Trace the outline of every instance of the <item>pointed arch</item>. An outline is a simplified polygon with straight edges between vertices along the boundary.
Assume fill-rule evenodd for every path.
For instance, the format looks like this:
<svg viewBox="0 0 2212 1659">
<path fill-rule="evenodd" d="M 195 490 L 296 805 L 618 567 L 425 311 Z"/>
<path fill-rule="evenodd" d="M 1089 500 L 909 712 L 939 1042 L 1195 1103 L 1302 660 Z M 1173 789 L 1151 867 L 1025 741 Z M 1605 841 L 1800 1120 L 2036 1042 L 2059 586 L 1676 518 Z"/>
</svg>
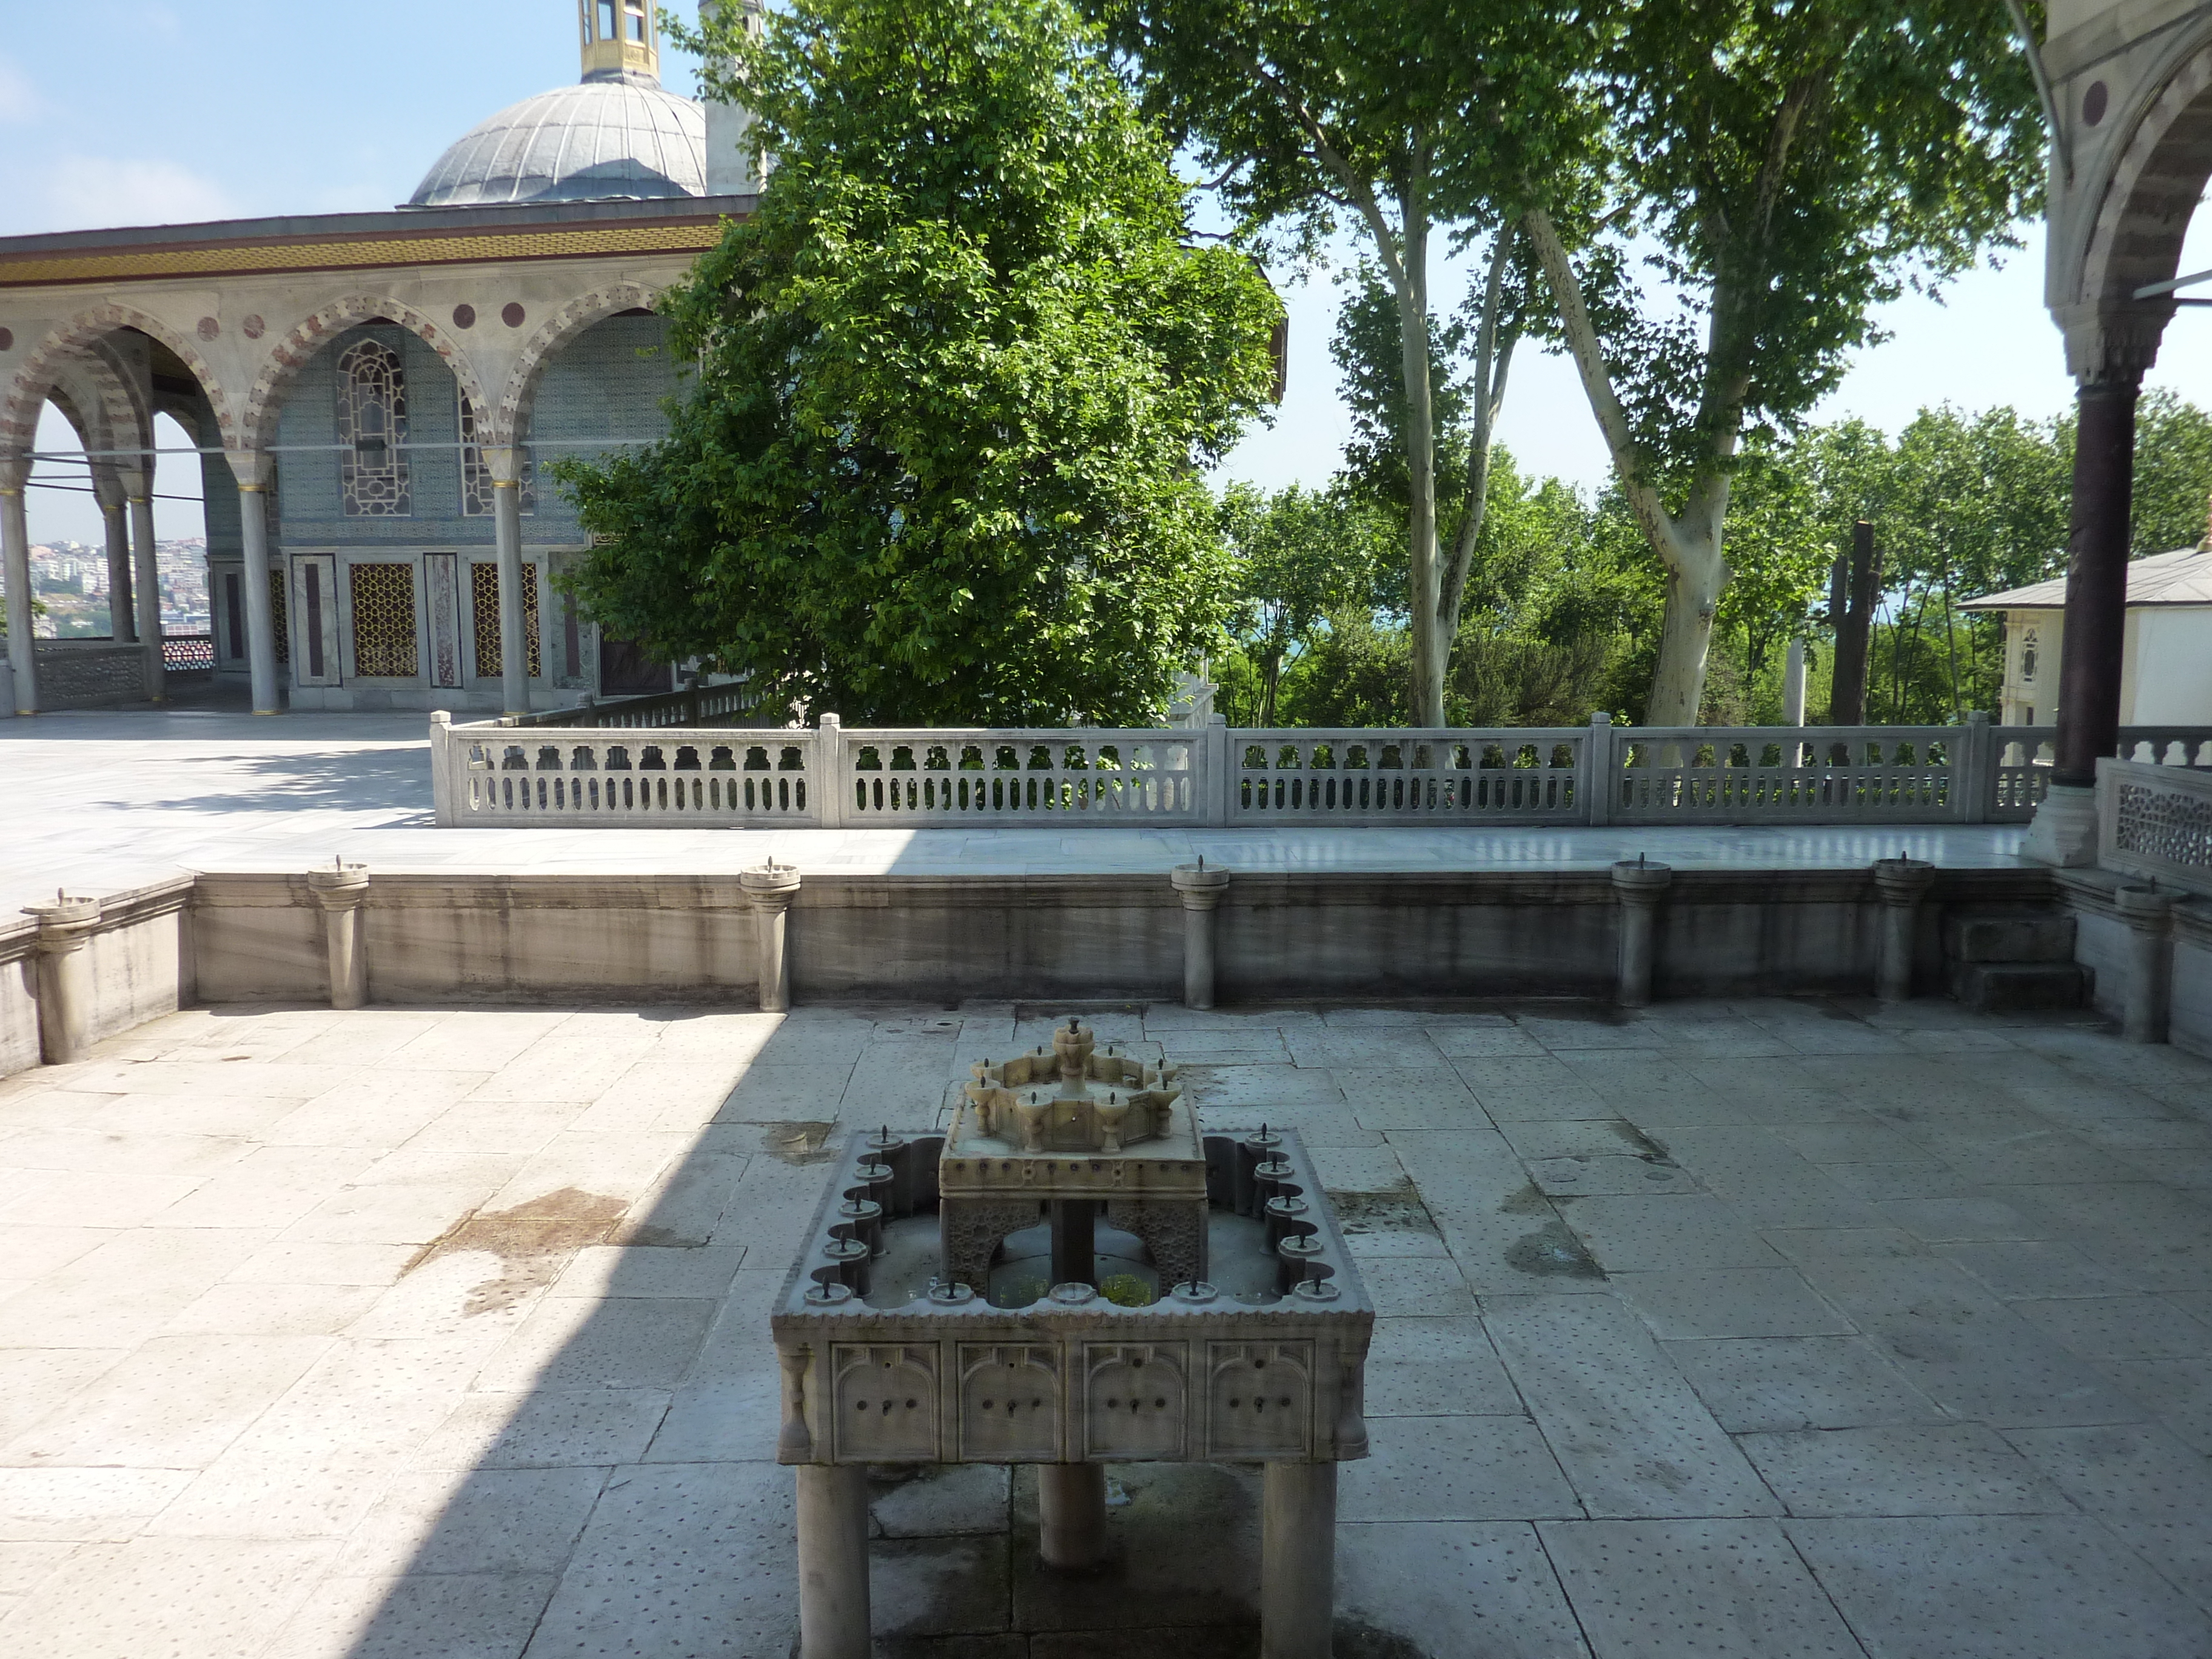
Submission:
<svg viewBox="0 0 2212 1659">
<path fill-rule="evenodd" d="M 489 443 L 526 443 L 537 393 L 549 362 L 580 335 L 605 319 L 629 311 L 651 308 L 661 290 L 633 282 L 623 282 L 583 295 L 562 306 L 538 327 L 527 341 L 508 379 L 498 404 Z"/>
<path fill-rule="evenodd" d="M 291 382 L 312 358 L 335 337 L 350 328 L 375 319 L 386 319 L 410 331 L 432 347 L 477 409 L 488 406 L 475 365 L 453 336 L 418 310 L 387 295 L 356 294 L 337 299 L 318 308 L 287 332 L 268 356 L 249 390 L 239 425 L 240 447 L 263 449 L 275 442 L 276 420 Z"/>
<path fill-rule="evenodd" d="M 125 305 L 108 302 L 83 312 L 49 333 L 10 380 L 4 401 L 0 401 L 0 448 L 27 449 L 33 446 L 40 409 L 64 368 L 105 337 L 125 329 L 137 330 L 160 342 L 183 362 L 200 386 L 216 415 L 222 441 L 228 445 L 233 435 L 230 400 L 213 368 L 185 335 L 152 315 Z"/>
</svg>

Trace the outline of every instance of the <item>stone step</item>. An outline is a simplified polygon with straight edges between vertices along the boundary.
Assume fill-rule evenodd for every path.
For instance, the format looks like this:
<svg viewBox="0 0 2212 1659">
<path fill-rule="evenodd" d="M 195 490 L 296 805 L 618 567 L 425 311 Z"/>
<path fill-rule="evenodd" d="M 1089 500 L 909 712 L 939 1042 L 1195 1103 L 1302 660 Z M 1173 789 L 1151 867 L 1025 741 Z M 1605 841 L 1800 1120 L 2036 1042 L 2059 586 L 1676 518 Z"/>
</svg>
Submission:
<svg viewBox="0 0 2212 1659">
<path fill-rule="evenodd" d="M 2069 914 L 2036 911 L 1955 915 L 1946 919 L 1944 930 L 1946 955 L 1952 962 L 1988 963 L 2057 963 L 2072 961 L 2076 925 Z"/>
<path fill-rule="evenodd" d="M 1954 999 L 1980 1012 L 1996 1012 L 2081 1007 L 2088 1003 L 2090 976 L 2087 969 L 2071 962 L 1993 963 L 1954 961 L 1949 966 L 1950 985 Z"/>
</svg>

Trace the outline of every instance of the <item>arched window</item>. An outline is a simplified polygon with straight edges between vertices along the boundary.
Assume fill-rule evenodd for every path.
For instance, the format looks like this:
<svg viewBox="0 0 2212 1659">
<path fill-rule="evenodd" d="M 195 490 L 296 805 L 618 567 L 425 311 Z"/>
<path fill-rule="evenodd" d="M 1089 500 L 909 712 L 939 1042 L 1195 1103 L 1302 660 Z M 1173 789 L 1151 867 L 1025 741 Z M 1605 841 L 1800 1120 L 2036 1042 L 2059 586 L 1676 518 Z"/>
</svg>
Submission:
<svg viewBox="0 0 2212 1659">
<path fill-rule="evenodd" d="M 490 470 L 483 460 L 474 408 L 467 394 L 458 388 L 459 426 L 462 441 L 462 510 L 465 516 L 483 516 L 493 514 L 494 489 Z M 535 511 L 534 459 L 526 448 L 522 456 L 518 489 L 520 513 L 527 516 Z"/>
<path fill-rule="evenodd" d="M 341 490 L 344 516 L 406 516 L 411 512 L 408 459 L 406 454 L 407 418 L 404 369 L 398 352 L 379 342 L 366 339 L 348 349 L 339 358 L 337 396 L 338 438 L 343 447 Z"/>
</svg>

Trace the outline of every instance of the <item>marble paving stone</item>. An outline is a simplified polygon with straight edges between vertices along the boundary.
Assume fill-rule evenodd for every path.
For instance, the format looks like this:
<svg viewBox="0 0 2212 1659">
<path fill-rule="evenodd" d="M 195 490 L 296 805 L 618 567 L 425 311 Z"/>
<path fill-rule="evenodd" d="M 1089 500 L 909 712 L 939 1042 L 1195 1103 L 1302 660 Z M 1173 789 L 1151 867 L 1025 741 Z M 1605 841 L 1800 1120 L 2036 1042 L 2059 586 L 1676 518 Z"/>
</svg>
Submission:
<svg viewBox="0 0 2212 1659">
<path fill-rule="evenodd" d="M 853 1069 L 850 1058 L 842 1062 L 783 1065 L 755 1064 L 741 1076 L 714 1116 L 719 1122 L 771 1122 L 800 1119 L 829 1121 L 836 1118 Z"/>
<path fill-rule="evenodd" d="M 1863 1650 L 1775 1522 L 1737 1520 L 1541 1522 L 1537 1528 L 1596 1659 L 1856 1659 Z"/>
<path fill-rule="evenodd" d="M 566 1013 L 529 1010 L 461 1010 L 391 1053 L 385 1064 L 399 1071 L 473 1071 L 491 1073 L 510 1066 L 553 1031 L 567 1017 Z"/>
<path fill-rule="evenodd" d="M 33 1591 L 73 1554 L 79 1547 L 70 1543 L 0 1542 L 0 1596 L 18 1598 Z"/>
<path fill-rule="evenodd" d="M 576 1123 L 582 1113 L 573 1100 L 548 1104 L 545 1096 L 526 1101 L 501 1097 L 499 1110 L 487 1111 L 476 1101 L 448 1109 L 404 1142 L 405 1152 L 514 1154 L 526 1156 L 542 1151 L 556 1136 Z"/>
<path fill-rule="evenodd" d="M 1366 1273 L 1369 1293 L 1378 1316 L 1473 1316 L 1476 1310 L 1474 1298 L 1455 1265 L 1447 1258 L 1395 1258 L 1387 1267 Z"/>
<path fill-rule="evenodd" d="M 130 1350 L 124 1348 L 0 1348 L 0 1446 L 6 1443 L 122 1360 Z"/>
<path fill-rule="evenodd" d="M 550 1295 L 568 1297 L 679 1297 L 718 1298 L 726 1292 L 746 1253 L 743 1248 L 726 1246 L 673 1248 L 592 1246 L 583 1249 L 552 1286 Z"/>
<path fill-rule="evenodd" d="M 378 1287 L 343 1285 L 226 1282 L 214 1286 L 179 1311 L 165 1328 L 165 1334 L 221 1334 L 246 1336 L 333 1334 L 347 1328 L 374 1304 L 380 1292 Z"/>
<path fill-rule="evenodd" d="M 66 1267 L 104 1244 L 122 1236 L 122 1230 L 67 1225 L 52 1226 L 0 1224 L 0 1261 L 6 1261 L 10 1277 L 36 1279 Z"/>
<path fill-rule="evenodd" d="M 1607 1050 L 1656 1049 L 1665 1046 L 1666 1038 L 1654 1022 L 1624 1012 L 1593 1006 L 1583 1016 L 1527 1014 L 1519 1019 L 1521 1028 L 1553 1053 L 1567 1050 Z"/>
<path fill-rule="evenodd" d="M 1547 1054 L 1540 1057 L 1486 1056 L 1454 1059 L 1450 1064 L 1493 1121 L 1553 1121 L 1578 1117 L 1613 1118 L 1620 1114 L 1590 1084 L 1556 1057 Z"/>
<path fill-rule="evenodd" d="M 2046 1300 L 2021 1299 L 2010 1304 L 2014 1310 L 2075 1354 L 2092 1359 L 2131 1360 L 2171 1358 L 2212 1359 L 2212 1328 L 2189 1316 L 2166 1298 L 2145 1296 L 2107 1296 Z"/>
<path fill-rule="evenodd" d="M 1927 1156 L 1921 1146 L 1887 1124 L 1869 1121 L 1778 1126 L 1772 1131 L 1774 1137 L 1814 1163 L 1855 1164 L 1923 1161 Z"/>
<path fill-rule="evenodd" d="M 1502 1121 L 1499 1131 L 1518 1155 L 1526 1160 L 1626 1156 L 1636 1158 L 1666 1156 L 1665 1150 L 1623 1118 L 1596 1118 L 1553 1121 Z"/>
<path fill-rule="evenodd" d="M 384 1286 L 396 1282 L 416 1255 L 416 1248 L 403 1244 L 343 1244 L 279 1239 L 263 1247 L 228 1274 L 225 1282 L 241 1284 L 359 1285 Z"/>
<path fill-rule="evenodd" d="M 439 1238 L 480 1203 L 484 1195 L 477 1185 L 465 1184 L 359 1187 L 332 1194 L 289 1227 L 287 1237 L 293 1241 L 353 1244 L 401 1244 L 421 1246 Z"/>
<path fill-rule="evenodd" d="M 1756 1227 L 1838 1228 L 1877 1224 L 1881 1218 L 1831 1178 L 1829 1169 L 1802 1158 L 1764 1127 L 1740 1125 L 1644 1127 L 1710 1191 Z"/>
<path fill-rule="evenodd" d="M 781 1412 L 780 1381 L 772 1363 L 743 1373 L 700 1376 L 704 1366 L 695 1368 L 695 1379 L 672 1392 L 668 1410 L 640 1461 L 648 1463 L 752 1461 L 773 1456 Z"/>
<path fill-rule="evenodd" d="M 1589 1514 L 1614 1517 L 1773 1514 L 1779 1507 L 1703 1403 L 1631 1313 L 1606 1298 L 1526 1297 L 1485 1298 L 1485 1323 L 1515 1383 Z"/>
<path fill-rule="evenodd" d="M 148 1538 L 83 1550 L 25 1599 L 0 1632 L 13 1652 L 82 1659 L 144 1659 L 148 1654 L 205 1655 L 258 1653 L 311 1593 L 337 1546 L 325 1540 L 252 1540 Z"/>
<path fill-rule="evenodd" d="M 1613 1273 L 1613 1286 L 1661 1340 L 1806 1337 L 1853 1334 L 1851 1323 L 1814 1294 L 1795 1269 L 1777 1267 L 1700 1272 Z"/>
<path fill-rule="evenodd" d="M 132 1538 L 194 1479 L 194 1472 L 187 1469 L 104 1468 L 0 1468 L 0 1541 L 113 1541 Z"/>
<path fill-rule="evenodd" d="M 1665 1194 L 1698 1191 L 1697 1177 L 1669 1162 L 1623 1154 L 1602 1156 L 1586 1155 L 1534 1159 L 1528 1161 L 1529 1173 L 1538 1187 L 1549 1195 L 1566 1197 Z"/>
<path fill-rule="evenodd" d="M 1423 1027 L 1437 1050 L 1451 1059 L 1541 1054 L 1547 1051 L 1534 1036 L 1502 1019 L 1497 1024 L 1480 1023 L 1472 1020 L 1429 1021 Z"/>
<path fill-rule="evenodd" d="M 1981 1424 L 1893 1425 L 1745 1434 L 1737 1443 L 1792 1516 L 2013 1514 L 2067 1512 L 2069 1506 L 2059 1491 L 1996 1433 Z"/>
<path fill-rule="evenodd" d="M 871 1546 L 871 1622 L 877 1637 L 884 1639 L 969 1635 L 1006 1631 L 1010 1614 L 1010 1539 L 1003 1531 L 989 1536 L 905 1537 L 881 1540 Z"/>
<path fill-rule="evenodd" d="M 455 1469 L 623 1464 L 641 1462 L 670 1406 L 669 1391 L 647 1389 L 557 1389 L 540 1387 L 514 1393 L 477 1392 L 465 1395 L 441 1425 L 416 1447 L 409 1462 L 416 1468 Z"/>
<path fill-rule="evenodd" d="M 1761 1231 L 1760 1237 L 1780 1254 L 1801 1267 L 1808 1262 L 1849 1259 L 1918 1257 L 1930 1255 L 1929 1248 L 1900 1229 L 1881 1226 L 1826 1229 L 1770 1228 Z"/>
<path fill-rule="evenodd" d="M 378 1160 L 377 1154 L 366 1149 L 287 1146 L 261 1148 L 251 1158 L 210 1178 L 149 1220 L 149 1225 L 163 1228 L 285 1228 L 303 1218 L 333 1193 L 363 1177 Z"/>
<path fill-rule="evenodd" d="M 1244 1106 L 1296 1105 L 1316 1103 L 1340 1104 L 1345 1097 L 1333 1074 L 1327 1069 L 1279 1065 L 1192 1065 L 1182 1073 L 1186 1089 L 1202 1116 L 1215 1108 L 1235 1109 Z"/>
<path fill-rule="evenodd" d="M 333 1570 L 345 1575 L 466 1574 L 557 1572 L 565 1565 L 608 1477 L 604 1467 L 413 1471 L 398 1475 L 361 1525 L 348 1538 Z"/>
<path fill-rule="evenodd" d="M 147 1535 L 271 1540 L 312 1538 L 343 1540 L 368 1516 L 398 1472 L 392 1454 L 383 1446 L 331 1443 L 286 1435 L 249 1433 L 206 1467 L 144 1529 Z"/>
<path fill-rule="evenodd" d="M 791 1472 L 769 1462 L 620 1468 L 614 1471 L 526 1650 L 532 1659 L 589 1659 L 638 1650 L 708 1659 L 755 1659 L 787 1653 L 797 1631 L 793 1482 Z"/>
<path fill-rule="evenodd" d="M 1316 1149 L 1311 1155 L 1316 1170 L 1328 1192 L 1376 1194 L 1410 1192 L 1412 1184 L 1395 1152 L 1386 1145 L 1371 1147 L 1329 1146 Z"/>
<path fill-rule="evenodd" d="M 245 1137 L 149 1134 L 119 1136 L 52 1128 L 34 1128 L 8 1136 L 0 1144 L 0 1164 L 27 1170 L 156 1174 L 180 1176 L 212 1175 L 256 1152 L 256 1142 Z"/>
<path fill-rule="evenodd" d="M 1491 1414 L 1522 1413 L 1522 1404 L 1477 1317 L 1384 1317 L 1377 1319 L 1365 1373 L 1364 1407 L 1368 1416 L 1431 1416 L 1444 1413 Z"/>
<path fill-rule="evenodd" d="M 1444 1059 L 1419 1026 L 1409 1025 L 1367 1030 L 1326 1029 L 1316 1032 L 1293 1029 L 1285 1031 L 1285 1041 L 1296 1066 L 1303 1068 L 1365 1069 L 1410 1068 L 1425 1070 L 1443 1067 Z"/>
<path fill-rule="evenodd" d="M 1973 1178 L 1940 1161 L 1924 1159 L 1904 1162 L 1830 1164 L 1823 1167 L 1827 1174 L 1842 1189 L 1869 1204 L 1895 1200 L 1950 1198 L 1962 1196 L 1977 1183 Z"/>
<path fill-rule="evenodd" d="M 313 1595 L 257 1659 L 419 1659 L 434 1653 L 441 1659 L 519 1659 L 558 1582 L 553 1574 L 428 1574 L 398 1577 L 332 1576 L 319 1582 Z"/>
<path fill-rule="evenodd" d="M 667 1297 L 623 1297 L 594 1304 L 553 1301 L 540 1304 L 479 1370 L 472 1385 L 477 1390 L 510 1391 L 532 1387 L 671 1389 L 684 1380 L 718 1307 L 711 1299 Z"/>
<path fill-rule="evenodd" d="M 1107 1510 L 1107 1562 L 1092 1572 L 1073 1576 L 1043 1568 L 1037 1559 L 1037 1497 L 1034 1465 L 1013 1471 L 1012 1540 L 1013 1628 L 1036 1632 L 1255 1625 L 1258 1608 L 1261 1476 L 1258 1468 L 1204 1464 L 1124 1464 L 1113 1471 L 1128 1501 Z M 1364 1464 L 1347 1464 L 1340 1474 L 1340 1519 L 1344 1518 L 1349 1473 Z M 1102 1659 L 1114 1649 L 1095 1649 Z"/>
<path fill-rule="evenodd" d="M 1470 1288 L 1480 1295 L 1519 1293 L 1539 1288 L 1595 1293 L 1603 1290 L 1603 1276 L 1563 1223 L 1549 1200 L 1528 1182 L 1522 1163 L 1496 1131 L 1459 1133 L 1391 1132 L 1390 1142 L 1413 1177 L 1418 1193 Z"/>
<path fill-rule="evenodd" d="M 1692 1271 L 1781 1266 L 1781 1260 L 1735 1211 L 1715 1197 L 1700 1194 L 1597 1196 L 1571 1200 L 1561 1210 L 1562 1216 L 1608 1271 Z"/>
<path fill-rule="evenodd" d="M 1425 1068 L 1352 1066 L 1334 1067 L 1335 1079 L 1358 1123 L 1366 1127 L 1384 1130 L 1443 1130 L 1489 1128 L 1492 1122 L 1454 1072 L 1445 1066 Z"/>
<path fill-rule="evenodd" d="M 483 1084 L 488 1073 L 371 1072 L 357 1075 L 286 1112 L 260 1132 L 259 1138 L 268 1144 L 397 1148 Z"/>
<path fill-rule="evenodd" d="M 1340 1521 L 1343 1523 L 1390 1521 L 1477 1521 L 1583 1514 L 1583 1509 L 1536 1425 L 1518 1413 L 1508 1416 L 1415 1416 L 1377 1418 L 1370 1425 L 1370 1457 L 1340 1468 Z"/>
<path fill-rule="evenodd" d="M 2203 1607 L 2212 1610 L 2212 1463 L 2168 1432 L 2152 1425 L 2110 1425 L 2096 1427 L 2013 1431 L 2008 1437 L 2036 1467 L 2079 1506 L 2100 1518 L 2119 1539 L 2159 1569 L 2172 1584 Z"/>
<path fill-rule="evenodd" d="M 877 1481 L 872 1487 L 871 1510 L 874 1535 L 890 1538 L 942 1536 L 1006 1532 L 1009 1522 L 1009 1472 L 1006 1466 L 983 1464 L 923 1466 L 894 1482 Z"/>
<path fill-rule="evenodd" d="M 1853 1427 L 1942 1420 L 1943 1413 L 1865 1339 L 1855 1336 L 1670 1341 L 1662 1347 L 1722 1426 L 1731 1433 Z"/>
<path fill-rule="evenodd" d="M 638 1197 L 609 1237 L 611 1244 L 693 1249 L 712 1243 L 751 1160 L 749 1157 L 695 1144 L 671 1163 Z"/>
<path fill-rule="evenodd" d="M 0 1225 L 120 1229 L 141 1226 L 197 1189 L 208 1178 L 200 1175 L 154 1172 L 56 1170 L 46 1172 L 33 1187 L 0 1206 Z"/>
<path fill-rule="evenodd" d="M 489 1210 L 528 1213 L 523 1207 L 551 1194 L 575 1191 L 632 1203 L 651 1189 L 656 1179 L 690 1149 L 692 1138 L 677 1133 L 599 1134 L 563 1132 L 527 1161 L 514 1177 L 484 1202 Z"/>
<path fill-rule="evenodd" d="M 1785 1523 L 1788 1534 L 1830 1595 L 1875 1653 L 1899 1659 L 2172 1659 L 2212 1651 L 2212 1622 L 2091 1517 L 2079 1516 L 1941 1516 L 1799 1520 Z"/>
<path fill-rule="evenodd" d="M 100 1465 L 191 1469 L 207 1465 L 330 1350 L 331 1339 L 321 1336 L 261 1336 L 243 1340 L 222 1336 L 182 1335 L 155 1338 L 0 1449 L 0 1462 L 21 1466 Z"/>
<path fill-rule="evenodd" d="M 1963 1267 L 1997 1296 L 2005 1299 L 2115 1296 L 2137 1288 L 2125 1278 L 2094 1261 L 2073 1245 L 2053 1240 L 2016 1240 L 2002 1242 L 1947 1243 L 1935 1247 L 1932 1254 Z"/>
<path fill-rule="evenodd" d="M 1589 1651 L 1534 1530 L 1527 1522 L 1383 1522 L 1343 1526 L 1339 1531 L 1336 1559 L 1336 1606 L 1340 1631 L 1347 1624 L 1388 1633 L 1424 1655 L 1480 1654 L 1489 1659 L 1589 1659 Z"/>
</svg>

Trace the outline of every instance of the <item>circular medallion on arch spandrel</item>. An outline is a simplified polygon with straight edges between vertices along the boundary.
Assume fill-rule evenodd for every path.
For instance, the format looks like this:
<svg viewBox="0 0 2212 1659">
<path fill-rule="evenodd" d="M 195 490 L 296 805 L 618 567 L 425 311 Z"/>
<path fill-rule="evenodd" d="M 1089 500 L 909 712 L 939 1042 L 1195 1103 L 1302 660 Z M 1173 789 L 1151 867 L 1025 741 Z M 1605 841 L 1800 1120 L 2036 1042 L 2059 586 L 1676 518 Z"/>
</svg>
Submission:
<svg viewBox="0 0 2212 1659">
<path fill-rule="evenodd" d="M 509 301 L 502 309 L 501 319 L 504 324 L 510 328 L 520 328 L 526 319 L 526 308 L 519 302 Z"/>
<path fill-rule="evenodd" d="M 2100 80 L 2092 82 L 2083 94 L 2082 115 L 2085 124 L 2093 127 L 2100 124 L 2106 112 L 2109 100 L 2109 90 L 2106 82 Z"/>
<path fill-rule="evenodd" d="M 5 327 L 0 327 L 0 353 L 12 349 L 15 340 L 12 331 Z"/>
<path fill-rule="evenodd" d="M 212 341 L 218 337 L 221 331 L 219 322 L 213 316 L 204 316 L 198 320 L 196 331 L 202 341 Z"/>
<path fill-rule="evenodd" d="M 259 314 L 250 314 L 242 320 L 241 329 L 246 338 L 257 340 L 264 336 L 265 330 L 264 319 Z"/>
<path fill-rule="evenodd" d="M 466 303 L 456 305 L 452 313 L 452 321 L 456 328 L 464 331 L 472 328 L 477 319 L 477 314 L 473 307 Z"/>
</svg>

